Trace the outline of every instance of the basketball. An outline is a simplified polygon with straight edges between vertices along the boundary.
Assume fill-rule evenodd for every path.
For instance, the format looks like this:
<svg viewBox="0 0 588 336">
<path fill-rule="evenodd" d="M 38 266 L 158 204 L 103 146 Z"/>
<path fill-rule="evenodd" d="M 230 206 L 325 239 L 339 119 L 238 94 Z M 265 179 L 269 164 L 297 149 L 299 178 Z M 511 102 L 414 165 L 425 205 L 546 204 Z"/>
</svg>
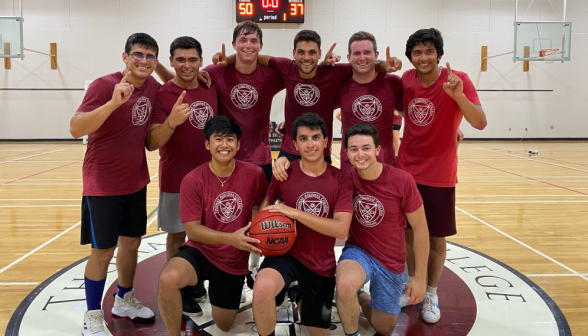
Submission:
<svg viewBox="0 0 588 336">
<path fill-rule="evenodd" d="M 274 213 L 264 210 L 255 217 L 249 230 L 249 236 L 259 240 L 260 244 L 253 244 L 262 251 L 263 257 L 271 257 L 280 256 L 289 251 L 295 241 L 296 233 L 294 222 L 289 218 L 279 213 Z"/>
</svg>

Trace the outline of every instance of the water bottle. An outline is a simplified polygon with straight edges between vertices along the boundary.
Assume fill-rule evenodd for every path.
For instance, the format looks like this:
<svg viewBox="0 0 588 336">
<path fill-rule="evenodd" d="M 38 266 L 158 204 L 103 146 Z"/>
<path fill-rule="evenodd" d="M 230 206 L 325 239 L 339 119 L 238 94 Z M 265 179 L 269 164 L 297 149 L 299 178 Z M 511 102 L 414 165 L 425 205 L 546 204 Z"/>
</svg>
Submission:
<svg viewBox="0 0 588 336">
<path fill-rule="evenodd" d="M 530 150 L 529 153 L 532 154 L 538 154 L 538 150 Z"/>
</svg>

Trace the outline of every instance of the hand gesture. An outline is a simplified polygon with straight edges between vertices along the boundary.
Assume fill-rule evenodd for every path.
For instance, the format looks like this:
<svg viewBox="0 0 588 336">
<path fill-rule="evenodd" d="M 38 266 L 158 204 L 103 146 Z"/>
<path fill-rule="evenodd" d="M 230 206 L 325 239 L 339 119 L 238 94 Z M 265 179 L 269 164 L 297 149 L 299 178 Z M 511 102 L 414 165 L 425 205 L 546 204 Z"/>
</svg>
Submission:
<svg viewBox="0 0 588 336">
<path fill-rule="evenodd" d="M 284 132 L 285 122 L 283 121 L 276 127 L 275 132 L 275 133 L 283 139 L 285 136 Z"/>
<path fill-rule="evenodd" d="M 170 114 L 168 117 L 169 126 L 173 129 L 182 124 L 189 116 L 191 112 L 190 106 L 182 101 L 186 95 L 186 91 L 183 91 L 174 105 Z"/>
<path fill-rule="evenodd" d="M 448 74 L 448 79 L 446 83 L 443 83 L 443 89 L 447 95 L 454 99 L 461 98 L 463 95 L 463 81 L 457 75 L 453 74 L 449 63 L 447 61 L 446 66 Z"/>
<path fill-rule="evenodd" d="M 395 57 L 391 57 L 390 54 L 390 47 L 387 47 L 386 52 L 386 62 L 385 66 L 386 68 L 386 72 L 389 73 L 395 72 L 401 70 L 402 66 L 402 61 L 399 59 Z"/>
<path fill-rule="evenodd" d="M 458 144 L 461 143 L 464 137 L 464 133 L 458 128 L 457 136 Z"/>
<path fill-rule="evenodd" d="M 257 244 L 261 242 L 257 239 L 251 238 L 246 234 L 249 229 L 251 225 L 250 221 L 249 224 L 242 228 L 236 231 L 231 234 L 231 241 L 230 245 L 240 250 L 246 251 L 254 254 L 261 255 L 261 250 L 250 244 L 255 243 Z"/>
<path fill-rule="evenodd" d="M 267 206 L 264 210 L 268 210 L 271 212 L 277 212 L 282 214 L 292 219 L 296 217 L 295 213 L 297 210 L 284 204 L 285 203 L 279 203 L 279 204 Z"/>
<path fill-rule="evenodd" d="M 285 171 L 290 167 L 290 163 L 289 160 L 285 157 L 279 157 L 275 162 L 272 168 L 273 176 L 279 181 L 285 181 L 288 179 L 288 175 Z"/>
<path fill-rule="evenodd" d="M 131 72 L 129 70 L 124 76 L 120 82 L 120 83 L 116 84 L 114 90 L 113 95 L 111 100 L 116 107 L 120 106 L 129 100 L 134 90 L 134 86 L 127 82 L 129 75 L 130 77 Z"/>
<path fill-rule="evenodd" d="M 341 58 L 341 56 L 334 53 L 333 51 L 336 45 L 336 43 L 333 43 L 333 44 L 329 50 L 326 54 L 323 63 L 323 65 L 330 66 L 335 65 L 335 63 L 339 62 Z"/>
<path fill-rule="evenodd" d="M 414 278 L 409 285 L 406 293 L 406 297 L 411 297 L 407 305 L 414 305 L 422 302 L 426 294 L 426 286 L 425 281 Z"/>
<path fill-rule="evenodd" d="M 208 72 L 204 71 L 199 71 L 197 77 L 199 81 L 207 85 L 207 87 L 210 87 L 212 83 L 212 80 Z"/>
<path fill-rule="evenodd" d="M 225 45 L 223 42 L 222 47 L 222 49 L 220 53 L 217 53 L 213 56 L 212 61 L 214 65 L 223 66 L 227 66 L 228 64 L 226 55 L 225 50 Z"/>
</svg>

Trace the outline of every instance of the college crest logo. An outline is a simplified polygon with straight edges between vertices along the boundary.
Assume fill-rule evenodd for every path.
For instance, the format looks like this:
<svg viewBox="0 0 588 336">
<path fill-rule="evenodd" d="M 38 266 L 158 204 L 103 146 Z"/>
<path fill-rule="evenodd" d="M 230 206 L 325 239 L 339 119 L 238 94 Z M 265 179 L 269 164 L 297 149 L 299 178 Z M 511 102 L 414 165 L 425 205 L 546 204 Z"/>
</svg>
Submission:
<svg viewBox="0 0 588 336">
<path fill-rule="evenodd" d="M 152 108 L 149 99 L 144 96 L 141 96 L 134 105 L 132 111 L 132 121 L 133 125 L 138 126 L 142 125 L 150 118 Z"/>
<path fill-rule="evenodd" d="M 354 201 L 354 214 L 357 220 L 363 225 L 367 227 L 374 227 L 378 225 L 383 219 L 385 214 L 385 210 L 382 204 L 379 200 L 372 196 L 366 195 L 358 195 Z"/>
<path fill-rule="evenodd" d="M 205 123 L 209 120 L 214 116 L 214 112 L 211 106 L 207 102 L 201 101 L 195 101 L 190 106 L 191 113 L 189 117 L 190 122 L 192 126 L 198 129 L 204 129 Z"/>
<path fill-rule="evenodd" d="M 426 99 L 422 98 L 416 98 L 411 101 L 408 107 L 408 113 L 412 122 L 416 125 L 421 126 L 425 126 L 429 124 L 434 118 L 435 114 L 435 108 L 432 102 Z"/>
<path fill-rule="evenodd" d="M 216 218 L 220 221 L 224 223 L 228 223 L 238 218 L 242 211 L 243 207 L 242 200 L 239 195 L 233 192 L 227 191 L 219 195 L 215 200 L 213 207 L 214 213 Z"/>
<path fill-rule="evenodd" d="M 246 84 L 239 84 L 234 87 L 231 92 L 231 99 L 234 104 L 239 108 L 244 109 L 248 109 L 254 106 L 258 99 L 258 94 L 255 88 L 250 85 Z"/>
<path fill-rule="evenodd" d="M 296 207 L 298 210 L 306 212 L 316 216 L 323 217 L 327 217 L 329 213 L 329 207 L 328 203 L 326 199 L 322 194 L 315 192 L 306 192 L 299 197 L 297 201 Z"/>
<path fill-rule="evenodd" d="M 363 95 L 355 100 L 352 106 L 352 110 L 356 117 L 365 122 L 370 122 L 375 120 L 381 116 L 382 112 L 382 106 L 379 100 L 375 97 L 371 95 Z"/>
<path fill-rule="evenodd" d="M 295 87 L 294 91 L 294 95 L 297 102 L 301 105 L 306 107 L 315 105 L 318 101 L 320 97 L 320 91 L 315 85 L 311 84 L 298 83 Z"/>
</svg>

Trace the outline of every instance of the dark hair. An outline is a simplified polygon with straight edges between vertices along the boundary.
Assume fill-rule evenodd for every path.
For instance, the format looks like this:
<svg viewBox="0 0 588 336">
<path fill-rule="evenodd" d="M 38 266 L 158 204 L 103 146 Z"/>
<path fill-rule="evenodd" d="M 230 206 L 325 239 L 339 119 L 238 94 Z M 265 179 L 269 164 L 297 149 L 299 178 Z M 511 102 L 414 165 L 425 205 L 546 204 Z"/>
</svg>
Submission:
<svg viewBox="0 0 588 336">
<path fill-rule="evenodd" d="M 204 129 L 204 133 L 206 140 L 210 141 L 211 136 L 215 135 L 220 136 L 228 136 L 235 135 L 239 141 L 242 134 L 241 128 L 236 121 L 232 119 L 225 116 L 215 116 L 206 122 Z"/>
<path fill-rule="evenodd" d="M 440 31 L 434 28 L 430 28 L 428 29 L 421 29 L 412 34 L 407 41 L 406 46 L 405 54 L 408 59 L 412 62 L 411 56 L 413 48 L 418 45 L 423 43 L 429 42 L 433 44 L 437 52 L 438 58 L 444 55 L 443 44 L 443 39 Z M 439 64 L 439 58 L 436 63 Z"/>
<path fill-rule="evenodd" d="M 367 40 L 372 42 L 374 50 L 374 52 L 377 52 L 377 45 L 375 37 L 371 33 L 363 31 L 361 31 L 354 33 L 350 38 L 348 44 L 348 53 L 351 54 L 351 44 L 356 41 L 358 41 Z"/>
<path fill-rule="evenodd" d="M 294 49 L 298 48 L 297 47 L 297 43 L 302 41 L 307 42 L 315 42 L 318 46 L 319 50 L 321 47 L 321 40 L 320 36 L 316 31 L 310 30 L 300 30 L 296 35 L 294 39 Z"/>
<path fill-rule="evenodd" d="M 234 28 L 233 35 L 233 42 L 235 43 L 238 36 L 242 35 L 256 34 L 259 39 L 261 45 L 263 45 L 262 37 L 263 37 L 262 31 L 261 29 L 255 22 L 251 21 L 244 21 L 240 23 Z"/>
<path fill-rule="evenodd" d="M 369 123 L 357 123 L 348 128 L 348 129 L 345 133 L 345 149 L 349 148 L 348 147 L 348 141 L 350 137 L 357 135 L 364 135 L 371 136 L 373 140 L 376 149 L 379 145 L 379 134 L 377 128 L 373 125 Z"/>
<path fill-rule="evenodd" d="M 303 114 L 297 118 L 292 124 L 292 133 L 294 141 L 296 141 L 299 127 L 306 127 L 311 130 L 315 130 L 320 129 L 323 136 L 325 139 L 327 135 L 326 126 L 323 119 L 318 115 L 312 112 L 308 112 Z"/>
<path fill-rule="evenodd" d="M 147 49 L 151 49 L 155 51 L 155 56 L 158 57 L 159 48 L 156 41 L 149 35 L 145 33 L 135 33 L 128 37 L 125 47 L 125 53 L 130 54 L 133 45 L 138 45 L 143 47 Z"/>
<path fill-rule="evenodd" d="M 191 37 L 187 36 L 177 37 L 171 44 L 170 47 L 170 54 L 173 59 L 174 53 L 175 49 L 196 49 L 200 58 L 202 58 L 202 48 L 200 43 L 195 39 Z"/>
</svg>

